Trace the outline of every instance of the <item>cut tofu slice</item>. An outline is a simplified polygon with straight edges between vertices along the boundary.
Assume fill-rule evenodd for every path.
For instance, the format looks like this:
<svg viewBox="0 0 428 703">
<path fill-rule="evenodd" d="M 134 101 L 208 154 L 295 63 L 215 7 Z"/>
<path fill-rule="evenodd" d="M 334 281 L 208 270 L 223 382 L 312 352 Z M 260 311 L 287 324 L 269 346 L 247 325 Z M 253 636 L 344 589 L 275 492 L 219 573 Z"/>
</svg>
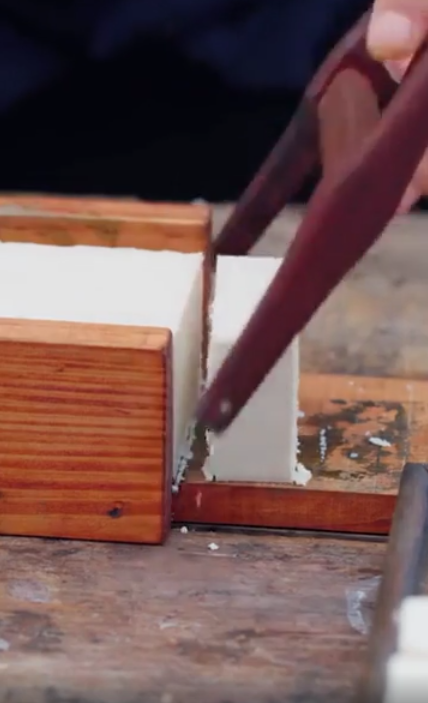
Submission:
<svg viewBox="0 0 428 703">
<path fill-rule="evenodd" d="M 406 654 L 398 654 L 393 655 L 387 663 L 386 670 L 386 679 L 385 694 L 383 703 L 426 703 L 428 700 L 428 657 L 413 657 Z"/>
<path fill-rule="evenodd" d="M 299 361 L 298 354 L 298 341 L 296 340 L 268 376 L 227 431 L 219 437 L 210 437 L 210 455 L 205 463 L 204 472 L 206 476 L 225 481 L 292 482 L 296 474 Z M 281 264 L 281 259 L 254 257 L 238 257 L 220 256 L 217 260 L 217 266 L 211 322 L 211 336 L 208 355 L 208 381 L 212 380 L 227 354 L 243 330 Z"/>
<path fill-rule="evenodd" d="M 162 328 L 170 329 L 173 337 L 173 409 L 174 425 L 173 434 L 174 468 L 177 463 L 190 419 L 193 414 L 200 390 L 201 368 L 203 273 L 203 255 L 161 251 L 150 251 L 125 248 L 109 248 L 85 246 L 60 247 L 32 244 L 0 243 L 0 318 L 8 318 Z"/>
<path fill-rule="evenodd" d="M 425 655 L 428 659 L 428 596 L 421 596 L 412 596 L 405 599 L 402 604 L 398 616 L 398 638 L 397 649 L 399 653 L 414 655 Z"/>
</svg>

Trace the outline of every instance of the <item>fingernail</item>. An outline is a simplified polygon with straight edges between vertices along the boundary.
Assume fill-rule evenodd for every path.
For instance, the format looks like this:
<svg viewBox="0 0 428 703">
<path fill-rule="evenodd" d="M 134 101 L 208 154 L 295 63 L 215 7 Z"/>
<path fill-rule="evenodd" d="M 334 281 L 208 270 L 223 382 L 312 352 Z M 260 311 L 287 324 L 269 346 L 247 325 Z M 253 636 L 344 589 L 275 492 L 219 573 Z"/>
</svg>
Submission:
<svg viewBox="0 0 428 703">
<path fill-rule="evenodd" d="M 407 60 L 400 60 L 392 61 L 388 60 L 383 62 L 384 66 L 393 80 L 397 83 L 400 83 L 406 73 L 410 63 L 411 63 L 411 59 Z"/>
<path fill-rule="evenodd" d="M 397 12 L 391 11 L 373 13 L 369 26 L 367 37 L 367 45 L 370 52 L 375 58 L 381 60 L 405 58 L 417 48 L 423 34 L 417 22 L 413 21 L 408 17 Z"/>
<path fill-rule="evenodd" d="M 420 190 L 416 188 L 413 184 L 410 184 L 406 190 L 403 196 L 399 206 L 397 209 L 397 214 L 407 214 L 419 199 L 421 196 Z"/>
</svg>

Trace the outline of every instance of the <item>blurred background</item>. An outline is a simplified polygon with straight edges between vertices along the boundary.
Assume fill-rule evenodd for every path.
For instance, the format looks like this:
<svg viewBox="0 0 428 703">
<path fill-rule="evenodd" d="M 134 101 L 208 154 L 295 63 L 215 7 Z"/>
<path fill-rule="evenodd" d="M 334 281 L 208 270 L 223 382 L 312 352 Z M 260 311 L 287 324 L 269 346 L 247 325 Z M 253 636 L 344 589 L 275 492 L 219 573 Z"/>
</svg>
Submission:
<svg viewBox="0 0 428 703">
<path fill-rule="evenodd" d="M 221 0 L 198 0 L 202 20 L 207 26 L 205 33 L 197 23 L 188 37 L 164 23 L 164 32 L 130 33 L 119 47 L 101 60 L 90 60 L 81 47 L 81 27 L 72 23 L 78 3 L 73 0 L 58 4 L 45 0 L 34 2 L 0 0 L 0 22 L 7 21 L 14 31 L 55 51 L 67 54 L 69 67 L 57 80 L 15 102 L 0 117 L 0 190 L 127 196 L 153 200 L 187 201 L 198 198 L 213 202 L 230 202 L 236 200 L 285 128 L 308 81 L 328 51 L 370 4 L 367 0 L 241 0 L 225 0 L 221 27 L 216 33 L 211 29 L 209 13 L 205 17 L 202 8 L 220 6 Z M 7 42 L 0 45 L 0 82 L 16 80 L 13 73 L 8 73 Z M 309 195 L 317 176 L 316 172 L 295 200 L 304 201 Z M 194 6 L 191 0 L 180 0 L 175 7 Z M 2 69 L 1 52 L 6 52 Z"/>
</svg>

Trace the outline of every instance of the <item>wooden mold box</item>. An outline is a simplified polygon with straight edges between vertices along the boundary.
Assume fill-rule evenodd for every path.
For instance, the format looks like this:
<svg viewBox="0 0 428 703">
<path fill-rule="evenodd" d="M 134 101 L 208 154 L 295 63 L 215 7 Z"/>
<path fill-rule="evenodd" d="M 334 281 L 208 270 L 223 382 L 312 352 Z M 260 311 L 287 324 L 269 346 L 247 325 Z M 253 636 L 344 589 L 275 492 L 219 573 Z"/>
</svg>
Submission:
<svg viewBox="0 0 428 703">
<path fill-rule="evenodd" d="M 302 373 L 300 380 L 299 459 L 312 473 L 312 479 L 303 487 L 287 484 L 244 482 L 208 481 L 198 466 L 193 466 L 180 492 L 173 500 L 173 517 L 178 523 L 280 529 L 314 530 L 349 533 L 388 535 L 402 469 L 407 461 L 424 461 L 428 426 L 428 384 L 424 381 L 339 375 Z"/>
<path fill-rule="evenodd" d="M 121 326 L 0 319 L 0 380 L 2 401 L 0 407 L 0 534 L 122 541 L 158 544 L 164 541 L 171 523 L 171 343 L 169 330 Z M 210 217 L 208 208 L 201 206 L 156 205 L 127 201 L 10 196 L 0 198 L 0 239 L 4 241 L 42 243 L 60 245 L 89 245 L 189 252 L 206 252 L 210 238 Z"/>
<path fill-rule="evenodd" d="M 425 263 L 428 255 L 427 222 L 426 215 L 396 218 L 382 238 L 333 293 L 311 321 L 300 338 L 301 375 L 299 393 L 300 418 L 298 424 L 300 450 L 299 459 L 313 476 L 304 487 L 281 484 L 208 481 L 197 464 L 189 471 L 179 493 L 173 496 L 173 518 L 178 524 L 328 531 L 359 534 L 388 535 L 402 470 L 406 462 L 428 462 L 428 328 L 426 322 L 426 303 L 428 288 Z M 254 251 L 257 255 L 282 256 L 291 240 L 302 213 L 291 208 L 284 211 Z M 230 213 L 230 207 L 222 205 L 215 210 L 215 230 L 219 229 Z M 261 465 L 260 476 L 267 467 Z"/>
<path fill-rule="evenodd" d="M 409 237 L 393 230 L 335 292 L 302 336 L 301 352 L 304 370 L 300 379 L 299 459 L 313 474 L 305 488 L 281 484 L 208 482 L 200 469 L 203 447 L 197 447 L 197 458 L 171 502 L 165 442 L 158 436 L 157 460 L 144 475 L 145 487 L 141 492 L 134 472 L 129 472 L 121 441 L 131 420 L 125 411 L 102 438 L 83 480 L 73 468 L 80 446 L 69 437 L 66 445 L 61 437 L 61 467 L 43 484 L 43 467 L 55 460 L 48 455 L 47 440 L 64 419 L 58 401 L 50 417 L 51 428 L 44 421 L 39 432 L 34 414 L 49 395 L 45 377 L 37 387 L 31 377 L 36 365 L 46 375 L 48 368 L 62 368 L 58 356 L 42 353 L 47 337 L 58 339 L 54 353 L 79 357 L 79 372 L 61 372 L 68 402 L 83 392 L 97 343 L 93 329 L 74 336 L 72 348 L 66 326 L 5 321 L 0 322 L 0 379 L 3 401 L 0 411 L 0 534 L 36 535 L 160 543 L 168 533 L 171 518 L 176 524 L 310 530 L 386 535 L 389 530 L 402 468 L 406 462 L 427 460 L 428 434 L 428 335 L 425 321 L 427 240 L 424 220 L 422 231 Z M 11 196 L 0 198 L 0 240 L 70 245 L 122 246 L 195 252 L 209 249 L 211 224 L 208 207 L 156 205 L 127 201 Z M 112 390 L 126 386 L 130 404 L 133 398 L 135 380 L 128 371 L 140 345 L 141 330 L 128 330 L 128 340 L 99 329 L 104 351 L 104 371 L 108 371 Z M 167 335 L 157 331 L 145 336 L 146 371 L 159 379 L 156 398 L 151 395 L 152 421 L 166 429 L 165 395 L 168 391 Z M 114 455 L 115 472 L 106 472 L 106 462 L 96 462 L 102 452 Z M 205 306 L 210 295 L 210 256 L 205 257 Z M 266 254 L 282 256 L 284 220 L 280 220 L 281 239 Z M 27 355 L 20 368 L 14 348 Z M 385 445 L 370 442 L 370 437 L 387 441 Z M 143 427 L 144 411 L 134 421 Z M 98 384 L 107 377 L 100 367 Z M 101 468 L 106 481 L 99 483 Z M 87 436 L 92 431 L 88 419 Z"/>
</svg>

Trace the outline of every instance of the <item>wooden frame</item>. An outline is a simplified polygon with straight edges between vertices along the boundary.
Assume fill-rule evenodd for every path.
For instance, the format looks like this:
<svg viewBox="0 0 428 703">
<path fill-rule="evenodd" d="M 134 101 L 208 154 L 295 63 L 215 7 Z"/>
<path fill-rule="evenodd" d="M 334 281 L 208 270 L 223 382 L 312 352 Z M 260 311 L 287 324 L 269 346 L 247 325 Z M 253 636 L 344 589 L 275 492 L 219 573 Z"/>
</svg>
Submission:
<svg viewBox="0 0 428 703">
<path fill-rule="evenodd" d="M 169 330 L 85 324 L 74 324 L 2 319 L 0 323 L 0 383 L 2 390 L 0 445 L 0 533 L 161 544 L 168 534 L 171 522 L 171 457 L 172 434 L 170 410 L 172 406 L 171 365 L 171 340 Z M 0 228 L 2 241 L 47 243 L 59 245 L 78 244 L 176 250 L 186 252 L 207 251 L 210 231 L 210 213 L 204 206 L 155 205 L 131 202 L 17 196 L 0 198 Z"/>
<path fill-rule="evenodd" d="M 59 245 L 85 244 L 95 246 L 113 246 L 143 248 L 154 250 L 169 249 L 174 251 L 189 252 L 204 251 L 208 244 L 211 228 L 209 208 L 201 204 L 185 205 L 144 203 L 131 200 L 117 200 L 94 198 L 49 197 L 33 195 L 0 196 L 1 241 L 44 243 Z"/>
<path fill-rule="evenodd" d="M 302 374 L 300 382 L 300 403 L 302 417 L 299 421 L 300 461 L 313 472 L 313 477 L 305 487 L 280 484 L 208 482 L 197 468 L 192 470 L 180 491 L 173 499 L 173 518 L 177 523 L 284 529 L 315 530 L 362 534 L 385 535 L 389 532 L 402 470 L 406 461 L 423 462 L 428 432 L 428 383 L 417 380 L 321 374 Z M 327 429 L 327 445 L 324 457 L 320 442 L 320 433 Z"/>
<path fill-rule="evenodd" d="M 306 487 L 263 484 L 212 483 L 206 481 L 198 467 L 190 471 L 180 489 L 172 498 L 172 516 L 176 523 L 288 529 L 308 529 L 384 535 L 388 533 L 393 513 L 402 468 L 406 461 L 425 461 L 428 435 L 428 383 L 419 380 L 304 373 L 300 384 L 300 406 L 304 416 L 298 421 L 302 463 L 313 472 L 313 477 Z M 203 206 L 158 205 L 97 199 L 49 198 L 34 196 L 9 196 L 0 198 L 0 227 L 3 239 L 11 241 L 35 241 L 62 244 L 82 243 L 104 245 L 132 246 L 158 249 L 167 247 L 190 251 L 198 251 L 208 246 L 211 225 L 209 209 Z M 328 428 L 328 446 L 325 458 L 320 456 L 319 435 L 323 428 Z M 380 447 L 369 443 L 367 433 L 374 437 L 386 438 L 392 446 Z M 353 303 L 346 290 L 340 294 L 346 308 Z M 209 295 L 209 275 L 206 279 L 206 303 Z M 120 520 L 114 520 L 118 538 Z M 331 324 L 326 334 L 335 334 Z M 382 319 L 383 308 L 375 313 Z M 120 538 L 129 539 L 124 533 Z"/>
<path fill-rule="evenodd" d="M 299 407 L 304 416 L 299 419 L 300 460 L 314 475 L 306 487 L 259 484 L 208 484 L 198 472 L 194 471 L 180 493 L 173 500 L 173 513 L 176 523 L 281 529 L 316 530 L 384 536 L 389 533 L 402 470 L 406 462 L 425 462 L 428 455 L 428 330 L 425 311 L 427 292 L 426 262 L 428 255 L 425 213 L 394 219 L 376 246 L 343 282 L 309 324 L 301 337 Z M 282 256 L 290 244 L 304 211 L 287 207 L 266 232 L 255 251 L 258 256 Z M 231 205 L 215 207 L 215 227 L 219 231 L 230 217 Z M 322 457 L 320 433 L 327 428 L 327 449 Z M 386 439 L 391 446 L 378 446 L 369 442 L 371 438 Z"/>
</svg>

